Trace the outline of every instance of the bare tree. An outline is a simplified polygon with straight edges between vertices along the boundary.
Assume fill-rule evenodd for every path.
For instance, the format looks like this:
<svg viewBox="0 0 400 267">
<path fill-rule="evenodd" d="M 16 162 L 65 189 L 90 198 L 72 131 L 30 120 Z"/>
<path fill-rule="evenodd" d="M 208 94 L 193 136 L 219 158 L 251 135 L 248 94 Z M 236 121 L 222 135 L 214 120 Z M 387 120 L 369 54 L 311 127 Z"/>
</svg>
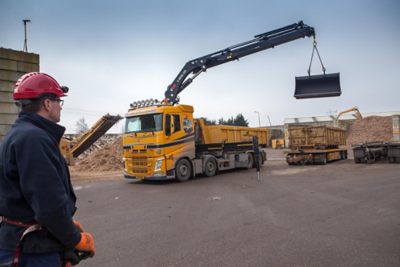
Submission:
<svg viewBox="0 0 400 267">
<path fill-rule="evenodd" d="M 83 117 L 77 121 L 76 124 L 76 133 L 79 134 L 83 133 L 89 130 L 89 128 L 86 122 L 85 121 L 84 117 Z"/>
</svg>

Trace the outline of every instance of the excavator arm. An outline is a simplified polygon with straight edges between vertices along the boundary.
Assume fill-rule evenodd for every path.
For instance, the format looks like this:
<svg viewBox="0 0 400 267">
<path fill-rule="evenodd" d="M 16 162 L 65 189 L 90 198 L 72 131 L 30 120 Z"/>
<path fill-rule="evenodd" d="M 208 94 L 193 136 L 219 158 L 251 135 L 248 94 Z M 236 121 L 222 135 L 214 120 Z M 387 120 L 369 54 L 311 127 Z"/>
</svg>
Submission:
<svg viewBox="0 0 400 267">
<path fill-rule="evenodd" d="M 338 113 L 337 118 L 336 116 L 336 120 L 340 120 L 339 119 L 343 114 L 351 112 L 354 112 L 354 115 L 356 119 L 362 119 L 363 117 L 358 108 L 359 107 L 354 107 L 349 109 L 348 109 Z"/>
<path fill-rule="evenodd" d="M 171 84 L 170 84 L 165 92 L 164 102 L 171 104 L 175 104 L 179 102 L 178 95 L 201 73 L 205 71 L 209 68 L 217 66 L 240 58 L 255 53 L 301 38 L 315 36 L 314 28 L 307 25 L 301 21 L 278 29 L 254 36 L 252 40 L 238 44 L 208 55 L 187 62 Z"/>
</svg>

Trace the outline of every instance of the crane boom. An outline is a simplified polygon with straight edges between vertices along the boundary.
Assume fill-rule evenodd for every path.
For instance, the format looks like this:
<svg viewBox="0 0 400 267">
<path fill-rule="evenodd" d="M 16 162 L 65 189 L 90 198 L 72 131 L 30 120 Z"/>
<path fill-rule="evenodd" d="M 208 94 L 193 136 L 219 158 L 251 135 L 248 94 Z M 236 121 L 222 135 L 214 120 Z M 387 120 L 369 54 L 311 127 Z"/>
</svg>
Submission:
<svg viewBox="0 0 400 267">
<path fill-rule="evenodd" d="M 258 52 L 301 38 L 315 36 L 315 32 L 314 28 L 307 25 L 301 21 L 278 29 L 254 36 L 254 39 L 227 48 L 205 56 L 200 57 L 196 59 L 188 61 L 184 66 L 171 84 L 170 84 L 165 92 L 165 97 L 164 101 L 170 104 L 175 104 L 179 102 L 178 94 L 184 90 L 199 74 L 205 71 L 209 68 L 217 66 L 240 58 Z"/>
</svg>

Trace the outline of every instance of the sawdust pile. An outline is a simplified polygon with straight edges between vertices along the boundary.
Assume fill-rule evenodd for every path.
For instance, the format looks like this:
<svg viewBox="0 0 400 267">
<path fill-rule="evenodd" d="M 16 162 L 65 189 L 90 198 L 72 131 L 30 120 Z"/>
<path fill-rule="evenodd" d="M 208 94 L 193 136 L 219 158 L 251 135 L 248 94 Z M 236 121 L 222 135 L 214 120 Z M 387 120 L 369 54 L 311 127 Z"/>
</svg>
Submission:
<svg viewBox="0 0 400 267">
<path fill-rule="evenodd" d="M 371 116 L 358 120 L 354 121 L 349 127 L 347 134 L 347 145 L 358 144 L 368 142 L 384 142 L 391 141 L 393 137 L 393 124 L 391 116 L 384 117 L 378 116 Z"/>
<path fill-rule="evenodd" d="M 76 171 L 90 172 L 97 171 L 116 171 L 123 170 L 122 159 L 123 154 L 122 141 L 122 136 L 117 136 L 115 140 L 107 144 L 100 149 L 95 150 L 82 159 L 78 159 L 72 169 Z"/>
</svg>

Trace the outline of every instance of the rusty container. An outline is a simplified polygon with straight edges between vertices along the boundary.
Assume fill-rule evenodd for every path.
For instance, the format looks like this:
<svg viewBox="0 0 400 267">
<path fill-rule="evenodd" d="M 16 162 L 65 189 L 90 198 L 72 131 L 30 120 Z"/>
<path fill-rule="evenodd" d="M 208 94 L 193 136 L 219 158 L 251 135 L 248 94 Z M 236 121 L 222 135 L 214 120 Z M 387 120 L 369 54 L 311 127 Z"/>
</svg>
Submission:
<svg viewBox="0 0 400 267">
<path fill-rule="evenodd" d="M 311 148 L 318 149 L 337 148 L 342 145 L 346 144 L 345 130 L 340 128 L 327 126 L 297 126 L 289 128 L 289 147 L 292 149 L 302 149 Z"/>
</svg>

